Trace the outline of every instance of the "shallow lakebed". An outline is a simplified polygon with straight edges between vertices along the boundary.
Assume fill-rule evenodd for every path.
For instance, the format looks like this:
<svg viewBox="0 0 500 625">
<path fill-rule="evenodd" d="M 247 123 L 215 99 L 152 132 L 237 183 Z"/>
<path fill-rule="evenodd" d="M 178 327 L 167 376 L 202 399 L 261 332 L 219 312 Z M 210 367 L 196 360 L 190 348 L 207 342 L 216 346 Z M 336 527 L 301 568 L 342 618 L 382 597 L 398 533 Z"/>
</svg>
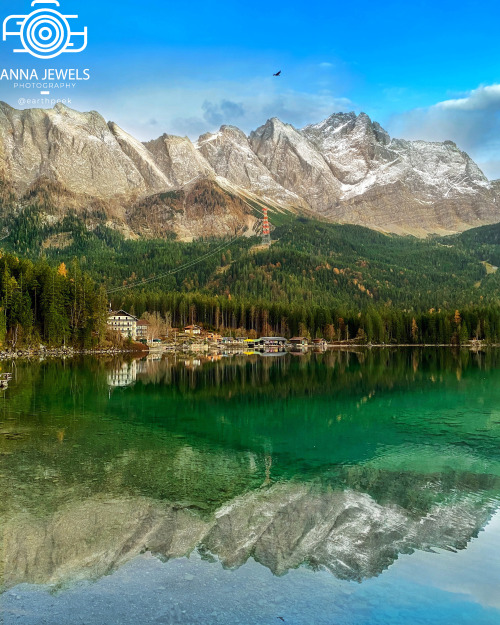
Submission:
<svg viewBox="0 0 500 625">
<path fill-rule="evenodd" d="M 378 349 L 275 356 L 135 358 L 124 356 L 1 364 L 14 377 L 0 397 L 0 562 L 1 580 L 0 614 L 4 624 L 86 624 L 213 623 L 327 625 L 446 623 L 497 624 L 500 620 L 500 349 L 477 353 L 445 349 Z"/>
</svg>

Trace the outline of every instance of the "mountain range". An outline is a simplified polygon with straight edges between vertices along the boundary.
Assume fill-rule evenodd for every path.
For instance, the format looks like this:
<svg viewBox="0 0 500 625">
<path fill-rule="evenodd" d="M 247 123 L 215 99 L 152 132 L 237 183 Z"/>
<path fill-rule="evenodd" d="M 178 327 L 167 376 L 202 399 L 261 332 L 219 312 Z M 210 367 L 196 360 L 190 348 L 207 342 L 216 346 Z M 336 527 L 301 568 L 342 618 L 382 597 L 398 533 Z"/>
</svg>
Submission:
<svg viewBox="0 0 500 625">
<path fill-rule="evenodd" d="M 301 214 L 331 222 L 360 225 L 386 232 L 420 236 L 457 233 L 477 226 L 500 222 L 500 181 L 489 181 L 474 161 L 451 141 L 440 143 L 394 139 L 365 113 L 338 113 L 319 123 L 298 129 L 273 117 L 248 136 L 236 127 L 223 125 L 218 132 L 204 134 L 196 141 L 166 134 L 144 144 L 96 112 L 79 113 L 59 103 L 52 109 L 17 110 L 0 102 L 0 203 L 4 219 L 29 207 L 37 207 L 45 223 L 54 223 L 74 210 L 90 228 L 101 222 L 123 233 L 127 238 L 176 236 L 185 242 L 201 236 L 253 235 L 258 231 L 264 205 L 270 209 L 271 223 L 286 214 Z"/>
</svg>

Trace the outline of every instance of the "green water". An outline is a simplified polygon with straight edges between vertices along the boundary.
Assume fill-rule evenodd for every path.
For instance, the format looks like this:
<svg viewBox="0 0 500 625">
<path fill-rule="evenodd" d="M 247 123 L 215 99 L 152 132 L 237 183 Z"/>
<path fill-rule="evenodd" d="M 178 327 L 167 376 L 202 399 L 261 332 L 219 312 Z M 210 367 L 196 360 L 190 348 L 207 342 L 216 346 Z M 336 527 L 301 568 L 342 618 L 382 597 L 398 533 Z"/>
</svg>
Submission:
<svg viewBox="0 0 500 625">
<path fill-rule="evenodd" d="M 131 592 L 148 568 L 148 582 L 141 581 L 141 597 L 157 597 L 156 587 L 171 589 L 184 576 L 197 585 L 198 614 L 182 610 L 182 589 L 169 593 L 150 620 L 144 613 L 140 622 L 276 622 L 280 614 L 267 613 L 272 597 L 254 614 L 249 606 L 236 614 L 227 602 L 208 619 L 202 601 L 212 601 L 221 588 L 208 590 L 212 579 L 223 579 L 236 595 L 250 596 L 265 578 L 267 590 L 280 585 L 295 598 L 276 610 L 290 609 L 286 623 L 376 623 L 373 605 L 395 606 L 394 593 L 404 596 L 414 622 L 433 622 L 437 602 L 452 622 L 494 623 L 500 616 L 500 606 L 478 572 L 487 565 L 490 579 L 500 579 L 497 514 L 500 498 L 500 351 L 378 350 L 277 357 L 235 356 L 212 363 L 190 357 L 158 360 L 91 359 L 4 364 L 15 376 L 0 399 L 0 520 L 4 538 L 0 549 L 4 622 L 31 622 L 71 623 L 71 614 L 100 599 Z M 131 600 L 126 615 L 118 618 L 115 607 L 88 623 L 125 623 L 142 599 Z M 427 581 L 437 562 L 449 583 Z M 396 623 L 403 615 L 395 608 L 379 622 Z M 468 569 L 448 587 L 465 557 Z M 350 596 L 349 612 L 334 612 Z M 477 591 L 463 591 L 471 586 L 484 588 L 479 600 Z M 425 601 L 418 585 L 428 583 Z M 50 597 L 55 604 L 45 605 L 40 597 Z M 195 610 L 192 589 L 188 603 Z"/>
</svg>

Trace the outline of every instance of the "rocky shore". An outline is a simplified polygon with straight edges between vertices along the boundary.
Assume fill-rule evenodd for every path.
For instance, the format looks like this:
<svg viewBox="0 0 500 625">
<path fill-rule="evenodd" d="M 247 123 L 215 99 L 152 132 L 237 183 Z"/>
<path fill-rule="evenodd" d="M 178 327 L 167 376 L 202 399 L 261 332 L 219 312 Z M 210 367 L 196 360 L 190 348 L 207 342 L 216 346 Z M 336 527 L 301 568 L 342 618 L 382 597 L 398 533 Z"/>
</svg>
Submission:
<svg viewBox="0 0 500 625">
<path fill-rule="evenodd" d="M 146 350 L 140 350 L 133 347 L 131 348 L 86 349 L 82 349 L 67 347 L 59 348 L 47 348 L 11 350 L 0 351 L 0 361 L 27 358 L 39 358 L 43 357 L 47 358 L 52 357 L 58 358 L 63 357 L 70 357 L 78 355 L 111 355 L 129 353 L 139 353 Z"/>
</svg>

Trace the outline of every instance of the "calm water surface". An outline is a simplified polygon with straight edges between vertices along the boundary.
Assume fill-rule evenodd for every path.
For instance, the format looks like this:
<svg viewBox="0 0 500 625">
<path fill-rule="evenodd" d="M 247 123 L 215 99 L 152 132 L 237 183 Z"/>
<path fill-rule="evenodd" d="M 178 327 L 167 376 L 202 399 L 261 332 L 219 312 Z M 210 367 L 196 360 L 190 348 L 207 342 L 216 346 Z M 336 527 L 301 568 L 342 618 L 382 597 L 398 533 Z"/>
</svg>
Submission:
<svg viewBox="0 0 500 625">
<path fill-rule="evenodd" d="M 407 349 L 325 353 L 283 357 L 235 356 L 212 362 L 201 359 L 91 359 L 3 364 L 15 377 L 0 398 L 0 623 L 33 625 L 233 624 L 250 625 L 489 624 L 500 622 L 500 350 L 481 353 Z"/>
</svg>

